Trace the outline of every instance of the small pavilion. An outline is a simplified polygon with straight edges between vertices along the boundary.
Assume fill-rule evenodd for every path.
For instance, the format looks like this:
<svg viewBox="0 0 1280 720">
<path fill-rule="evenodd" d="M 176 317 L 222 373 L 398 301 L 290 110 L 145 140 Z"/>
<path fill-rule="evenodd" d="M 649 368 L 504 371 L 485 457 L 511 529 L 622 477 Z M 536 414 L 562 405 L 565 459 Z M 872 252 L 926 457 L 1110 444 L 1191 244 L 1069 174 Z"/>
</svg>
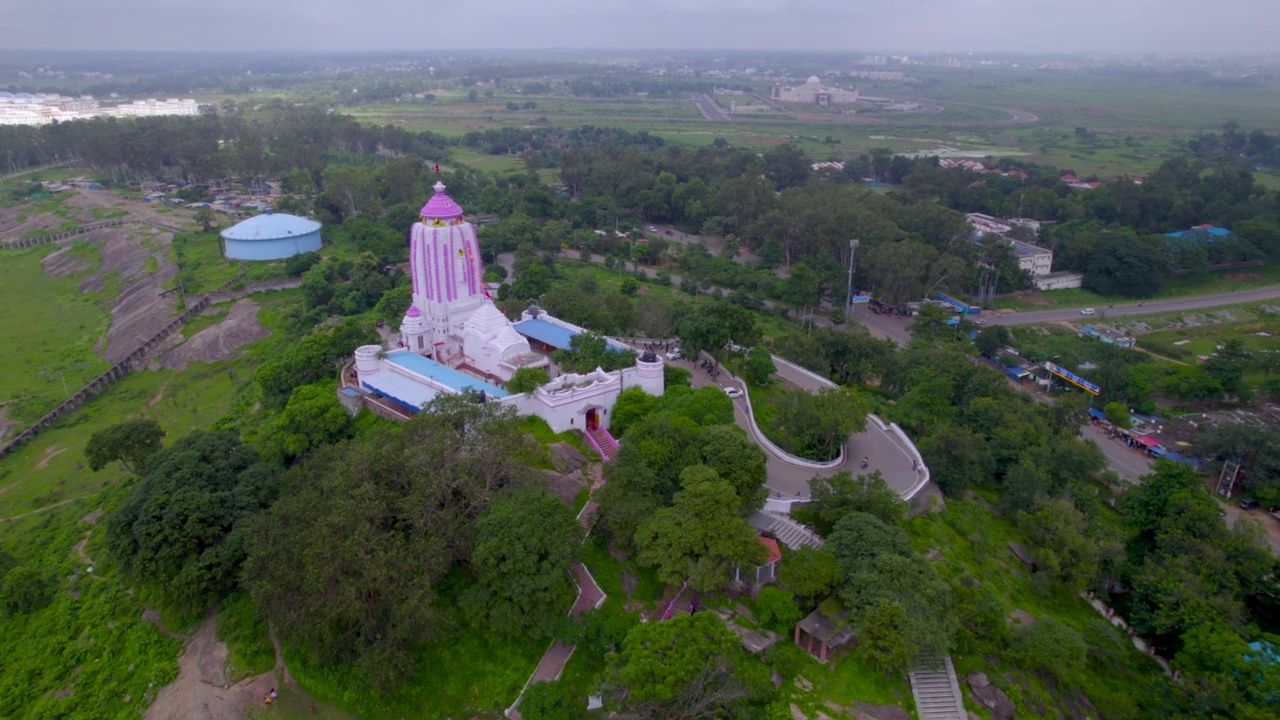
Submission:
<svg viewBox="0 0 1280 720">
<path fill-rule="evenodd" d="M 796 644 L 824 664 L 832 654 L 851 642 L 857 645 L 854 631 L 843 612 L 834 601 L 829 599 L 823 603 L 809 615 L 796 624 L 794 640 Z"/>
</svg>

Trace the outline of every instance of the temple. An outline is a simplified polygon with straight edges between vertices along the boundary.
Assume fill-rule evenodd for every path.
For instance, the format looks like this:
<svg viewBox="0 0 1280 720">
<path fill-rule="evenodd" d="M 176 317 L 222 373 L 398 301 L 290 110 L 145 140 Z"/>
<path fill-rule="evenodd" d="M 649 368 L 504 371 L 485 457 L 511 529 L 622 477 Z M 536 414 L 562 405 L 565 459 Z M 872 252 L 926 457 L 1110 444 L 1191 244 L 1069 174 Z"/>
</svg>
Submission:
<svg viewBox="0 0 1280 720">
<path fill-rule="evenodd" d="M 412 303 L 401 324 L 401 346 L 453 367 L 464 366 L 489 378 L 505 383 L 519 367 L 546 365 L 545 358 L 534 358 L 529 342 L 515 330 L 510 322 L 493 304 L 483 283 L 483 266 L 475 227 L 465 220 L 463 209 L 445 193 L 445 185 L 437 182 L 434 195 L 421 210 L 421 221 L 412 227 L 410 238 L 410 269 L 412 281 Z"/>
<path fill-rule="evenodd" d="M 411 304 L 400 325 L 400 335 L 393 348 L 373 345 L 358 347 L 351 379 L 356 387 L 344 389 L 344 401 L 362 402 L 376 411 L 404 418 L 438 395 L 469 393 L 518 408 L 519 413 L 543 417 L 555 432 L 582 429 L 589 443 L 606 459 L 618 449 L 608 430 L 612 408 L 623 388 L 638 387 L 653 395 L 664 394 L 663 361 L 652 352 L 640 353 L 634 366 L 617 371 L 596 370 L 585 373 L 561 373 L 547 353 L 554 349 L 568 349 L 571 339 L 586 330 L 551 316 L 531 305 L 515 324 L 494 305 L 483 282 L 483 266 L 475 227 L 465 219 L 463 209 L 446 194 L 444 184 L 436 183 L 434 196 L 426 203 L 410 233 Z M 512 395 L 504 386 L 520 368 L 547 368 L 552 380 L 531 392 Z M 609 339 L 609 348 L 621 351 L 630 349 L 621 340 Z"/>
</svg>

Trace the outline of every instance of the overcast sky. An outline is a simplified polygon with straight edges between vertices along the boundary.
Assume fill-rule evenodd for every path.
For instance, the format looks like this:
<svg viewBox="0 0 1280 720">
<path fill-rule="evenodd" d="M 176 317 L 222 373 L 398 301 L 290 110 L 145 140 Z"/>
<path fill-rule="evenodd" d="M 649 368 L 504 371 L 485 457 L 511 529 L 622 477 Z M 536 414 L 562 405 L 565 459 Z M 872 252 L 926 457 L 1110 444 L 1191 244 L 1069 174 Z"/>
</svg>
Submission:
<svg viewBox="0 0 1280 720">
<path fill-rule="evenodd" d="M 762 49 L 966 51 L 1070 51 L 1200 53 L 1266 53 L 1280 50 L 1275 33 L 1280 20 L 1278 0 L 538 0 L 212 0 L 1 0 L 0 49 L 113 50 L 389 50 L 582 48 Z"/>
</svg>

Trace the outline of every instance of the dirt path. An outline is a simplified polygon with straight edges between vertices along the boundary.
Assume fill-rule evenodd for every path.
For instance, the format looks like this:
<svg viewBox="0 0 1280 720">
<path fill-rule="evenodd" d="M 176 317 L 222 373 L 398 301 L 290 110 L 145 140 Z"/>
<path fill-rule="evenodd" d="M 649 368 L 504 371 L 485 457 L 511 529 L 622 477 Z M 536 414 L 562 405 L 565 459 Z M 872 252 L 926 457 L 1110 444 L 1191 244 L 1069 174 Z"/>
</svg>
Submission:
<svg viewBox="0 0 1280 720">
<path fill-rule="evenodd" d="M 27 512 L 4 518 L 0 518 L 0 522 L 16 520 L 36 514 L 58 507 L 82 500 L 94 497 L 97 493 L 96 492 L 87 495 L 65 499 Z"/>
<path fill-rule="evenodd" d="M 280 646 L 273 632 L 270 637 L 276 653 L 275 666 L 272 671 L 248 678 L 228 686 L 225 670 L 227 646 L 216 639 L 214 615 L 211 611 L 188 642 L 186 649 L 179 659 L 179 672 L 176 681 L 161 689 L 144 716 L 145 720 L 241 720 L 262 706 L 263 698 L 280 682 L 284 689 L 299 696 L 298 706 L 312 705 L 313 701 L 300 689 L 284 662 Z"/>
</svg>

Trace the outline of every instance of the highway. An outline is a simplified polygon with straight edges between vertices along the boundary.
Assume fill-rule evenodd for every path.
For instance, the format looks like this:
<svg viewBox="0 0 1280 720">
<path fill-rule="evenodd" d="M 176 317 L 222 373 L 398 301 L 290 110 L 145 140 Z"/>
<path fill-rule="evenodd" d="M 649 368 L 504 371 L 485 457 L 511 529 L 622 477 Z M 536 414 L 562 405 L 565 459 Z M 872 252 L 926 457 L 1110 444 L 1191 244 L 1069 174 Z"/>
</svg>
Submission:
<svg viewBox="0 0 1280 720">
<path fill-rule="evenodd" d="M 1264 287 L 1223 294 L 1093 307 L 1098 321 L 1108 318 L 1137 316 L 1170 312 L 1185 312 L 1276 298 L 1280 297 L 1280 285 Z M 1012 325 L 1021 325 L 1081 319 L 1080 308 L 1012 313 L 1003 315 L 995 314 L 982 314 L 989 324 Z"/>
<path fill-rule="evenodd" d="M 726 122 L 730 120 L 729 116 L 720 107 L 714 100 L 704 93 L 696 93 L 692 96 L 695 103 L 706 120 L 718 122 Z"/>
</svg>

